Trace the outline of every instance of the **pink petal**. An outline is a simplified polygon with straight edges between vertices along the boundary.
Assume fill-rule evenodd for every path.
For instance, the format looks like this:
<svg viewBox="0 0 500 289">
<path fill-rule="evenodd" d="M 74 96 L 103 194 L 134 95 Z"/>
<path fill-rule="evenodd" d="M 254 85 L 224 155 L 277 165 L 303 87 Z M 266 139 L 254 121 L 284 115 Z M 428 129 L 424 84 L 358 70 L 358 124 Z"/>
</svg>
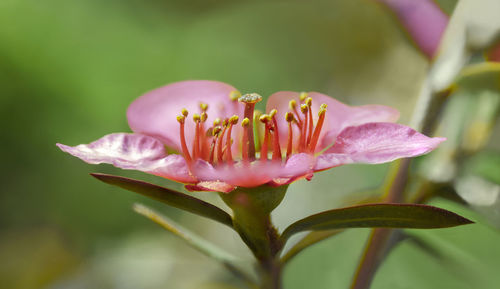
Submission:
<svg viewBox="0 0 500 289">
<path fill-rule="evenodd" d="M 204 182 L 200 182 L 195 185 L 186 185 L 185 188 L 190 191 L 206 191 L 219 192 L 228 193 L 234 190 L 236 187 L 224 182 L 218 181 L 202 181 Z"/>
<path fill-rule="evenodd" d="M 201 181 L 219 181 L 224 182 L 233 186 L 249 187 L 253 187 L 268 183 L 274 178 L 278 176 L 280 172 L 281 164 L 270 162 L 264 162 L 256 161 L 246 165 L 241 162 L 236 163 L 230 166 L 226 165 L 215 167 L 207 162 L 200 160 L 198 160 L 193 168 L 193 174 Z"/>
<path fill-rule="evenodd" d="M 322 155 L 318 157 L 315 170 L 321 170 L 349 163 L 366 163 L 375 164 L 389 162 L 399 158 L 412 157 L 428 153 L 437 147 L 446 138 L 430 138 L 406 126 L 392 123 L 369 123 L 358 126 L 349 127 L 343 130 L 338 136 L 335 144 Z"/>
<path fill-rule="evenodd" d="M 94 164 L 107 163 L 123 169 L 136 170 L 142 171 L 185 183 L 193 182 L 193 177 L 189 174 L 187 165 L 183 157 L 179 155 L 166 155 L 164 144 L 155 138 L 138 134 L 116 133 L 107 135 L 96 141 L 89 144 L 83 144 L 73 147 L 68 146 L 61 144 L 56 145 L 65 152 L 77 157 L 90 164 Z"/>
<path fill-rule="evenodd" d="M 230 186 L 239 187 L 254 187 L 268 183 L 272 185 L 282 185 L 296 180 L 300 178 L 312 175 L 315 162 L 313 155 L 303 153 L 292 155 L 285 165 L 279 162 L 267 161 L 255 161 L 249 164 L 238 162 L 232 165 L 213 166 L 207 162 L 202 160 L 198 160 L 193 167 L 193 173 L 200 182 L 190 188 L 194 190 L 204 187 L 204 190 L 218 190 L 213 188 L 221 184 L 230 191 Z"/>
<path fill-rule="evenodd" d="M 211 125 L 214 119 L 218 117 L 222 119 L 234 115 L 241 115 L 243 106 L 230 100 L 229 96 L 231 92 L 237 89 L 227 84 L 221 82 L 202 80 L 195 80 L 172 83 L 149 92 L 136 99 L 129 107 L 127 113 L 127 117 L 129 125 L 134 132 L 153 136 L 159 139 L 169 147 L 179 151 L 181 150 L 179 135 L 179 124 L 176 118 L 180 114 L 183 107 L 189 111 L 189 115 L 185 125 L 185 134 L 189 149 L 194 137 L 194 123 L 192 119 L 193 114 L 201 112 L 199 105 L 204 102 L 209 105 L 208 112 L 207 127 Z"/>
<path fill-rule="evenodd" d="M 395 122 L 399 117 L 399 112 L 395 109 L 387 106 L 377 105 L 350 106 L 342 103 L 329 96 L 315 92 L 311 92 L 308 94 L 313 100 L 312 107 L 314 123 L 317 122 L 319 108 L 322 103 L 328 104 L 327 113 L 316 152 L 332 144 L 337 136 L 344 128 L 371 122 Z M 294 99 L 299 103 L 299 92 L 281 91 L 270 96 L 267 103 L 266 110 L 268 112 L 275 108 L 278 110 L 279 115 L 277 119 L 280 130 L 280 140 L 282 147 L 286 147 L 286 143 L 288 135 L 288 125 L 283 115 L 289 110 L 289 100 Z M 299 134 L 298 128 L 294 127 L 294 143 L 297 143 Z"/>
<path fill-rule="evenodd" d="M 417 46 L 419 47 L 421 51 L 431 58 L 436 54 L 441 40 L 442 35 L 448 23 L 448 17 L 433 0 L 377 0 L 388 6 L 396 15 L 399 20 L 408 32 Z"/>
</svg>

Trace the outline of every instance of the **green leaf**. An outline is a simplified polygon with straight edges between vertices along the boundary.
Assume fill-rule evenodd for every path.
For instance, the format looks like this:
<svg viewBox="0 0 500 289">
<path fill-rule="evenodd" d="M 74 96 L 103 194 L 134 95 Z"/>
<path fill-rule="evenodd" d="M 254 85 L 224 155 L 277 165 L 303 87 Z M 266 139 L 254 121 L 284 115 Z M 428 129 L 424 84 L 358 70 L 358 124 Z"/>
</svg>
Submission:
<svg viewBox="0 0 500 289">
<path fill-rule="evenodd" d="M 145 182 L 128 178 L 118 176 L 94 173 L 91 175 L 99 180 L 111 185 L 117 186 L 162 202 L 170 206 L 178 208 L 219 222 L 233 228 L 232 219 L 230 215 L 221 209 L 209 203 L 182 193 L 159 186 Z"/>
<path fill-rule="evenodd" d="M 184 228 L 168 218 L 141 204 L 134 204 L 133 208 L 135 212 L 142 215 L 156 223 L 175 235 L 184 241 L 189 245 L 203 254 L 216 260 L 226 267 L 231 272 L 239 278 L 246 282 L 251 287 L 255 285 L 254 281 L 243 271 L 234 265 L 234 261 L 238 261 L 236 257 L 206 240 Z"/>
<path fill-rule="evenodd" d="M 452 212 L 432 206 L 416 204 L 369 204 L 325 211 L 305 218 L 298 221 L 286 228 L 282 235 L 283 243 L 292 235 L 299 232 L 313 230 L 311 231 L 351 228 L 384 227 L 391 228 L 419 228 L 423 229 L 452 227 L 467 224 L 474 223 L 473 222 Z"/>
</svg>

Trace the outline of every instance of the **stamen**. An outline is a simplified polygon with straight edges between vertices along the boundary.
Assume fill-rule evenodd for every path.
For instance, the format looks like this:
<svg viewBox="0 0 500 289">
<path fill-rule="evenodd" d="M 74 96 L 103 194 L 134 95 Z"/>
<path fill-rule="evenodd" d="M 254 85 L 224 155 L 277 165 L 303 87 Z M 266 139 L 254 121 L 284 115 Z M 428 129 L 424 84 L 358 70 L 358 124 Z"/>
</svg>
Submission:
<svg viewBox="0 0 500 289">
<path fill-rule="evenodd" d="M 259 151 L 261 149 L 262 131 L 260 124 L 260 117 L 261 117 L 263 113 L 259 110 L 255 110 L 254 113 L 253 119 L 254 129 L 255 143 L 255 147 L 256 151 Z"/>
<path fill-rule="evenodd" d="M 193 120 L 195 123 L 196 124 L 195 129 L 195 137 L 193 141 L 193 150 L 192 148 L 193 155 L 193 159 L 198 159 L 200 154 L 200 120 L 201 118 L 199 114 L 194 114 L 193 116 Z"/>
<path fill-rule="evenodd" d="M 200 133 L 199 131 L 200 138 L 200 156 L 202 159 L 206 160 L 208 159 L 209 151 L 209 142 L 205 132 L 205 123 L 208 117 L 207 112 L 203 111 L 200 116 Z M 205 104 L 204 108 L 208 109 L 208 105 Z M 202 107 L 204 103 L 200 103 L 200 107 Z"/>
<path fill-rule="evenodd" d="M 240 102 L 245 103 L 244 116 L 248 120 L 248 124 L 245 127 L 247 138 L 246 142 L 241 143 L 247 147 L 248 157 L 250 161 L 255 160 L 255 146 L 253 130 L 253 121 L 250 121 L 250 119 L 254 120 L 253 119 L 254 108 L 256 103 L 262 100 L 262 96 L 256 93 L 246 94 L 241 96 L 238 100 Z"/>
<path fill-rule="evenodd" d="M 243 128 L 242 142 L 242 159 L 243 163 L 248 163 L 250 160 L 249 152 L 249 148 L 250 146 L 248 145 L 249 139 L 248 135 L 249 133 L 248 127 L 250 126 L 250 122 L 248 118 L 244 118 L 241 124 Z"/>
<path fill-rule="evenodd" d="M 293 113 L 289 112 L 288 111 L 285 115 L 285 118 L 288 123 L 288 136 L 287 145 L 286 160 L 288 160 L 292 153 L 293 147 L 293 132 L 292 123 L 295 119 Z"/>
<path fill-rule="evenodd" d="M 267 160 L 268 158 L 268 146 L 270 135 L 270 130 L 269 123 L 270 119 L 269 115 L 265 114 L 263 114 L 259 119 L 264 125 L 265 130 L 264 137 L 261 147 L 260 158 L 262 160 Z"/>
<path fill-rule="evenodd" d="M 290 109 L 294 112 L 296 119 L 297 117 L 297 123 L 300 130 L 302 127 L 302 123 L 303 123 L 301 118 L 297 110 L 297 104 L 296 100 L 292 99 L 291 101 L 290 99 L 289 105 Z"/>
<path fill-rule="evenodd" d="M 213 137 L 210 148 L 209 163 L 213 164 L 214 162 L 215 147 L 216 145 L 217 139 L 219 139 L 219 136 L 221 129 L 219 126 L 217 126 L 212 129 L 212 135 Z"/>
<path fill-rule="evenodd" d="M 304 102 L 308 96 L 308 93 L 306 92 L 302 92 L 299 94 L 299 98 L 301 102 Z"/>
<path fill-rule="evenodd" d="M 274 129 L 273 136 L 273 155 L 272 157 L 273 161 L 282 160 L 282 156 L 281 151 L 279 139 L 279 132 L 277 122 L 275 116 L 278 110 L 274 109 L 270 111 L 270 116 L 273 122 Z"/>
<path fill-rule="evenodd" d="M 235 90 L 236 91 L 231 91 L 229 96 L 231 100 L 235 102 L 241 97 L 241 93 L 239 91 Z"/>
<path fill-rule="evenodd" d="M 199 105 L 202 112 L 206 112 L 208 109 L 208 104 L 201 102 L 200 101 Z"/>
<path fill-rule="evenodd" d="M 188 113 L 187 109 L 183 108 L 181 111 L 182 115 L 185 117 L 189 116 L 188 115 Z"/>
<path fill-rule="evenodd" d="M 299 152 L 305 152 L 307 133 L 308 123 L 308 119 L 307 115 L 308 111 L 307 105 L 303 104 L 300 107 L 301 111 L 304 115 L 304 122 L 301 130 L 301 134 L 299 140 Z"/>
<path fill-rule="evenodd" d="M 222 124 L 223 128 L 221 133 L 220 134 L 219 140 L 217 144 L 217 155 L 218 163 L 222 163 L 223 161 L 223 147 L 224 135 L 227 129 L 228 121 L 227 119 L 222 122 Z"/>
<path fill-rule="evenodd" d="M 177 120 L 180 124 L 180 137 L 181 147 L 184 157 L 186 160 L 188 164 L 192 161 L 191 157 L 186 144 L 184 131 L 185 117 L 184 115 L 179 115 L 181 116 L 177 116 Z"/>
<path fill-rule="evenodd" d="M 308 110 L 308 125 L 309 125 L 308 129 L 308 133 L 306 141 L 306 146 L 310 143 L 313 131 L 313 124 L 312 107 L 311 109 L 312 103 L 312 99 L 311 97 L 307 97 L 305 101 L 306 106 L 307 104 Z"/>
<path fill-rule="evenodd" d="M 314 131 L 311 141 L 309 145 L 309 152 L 314 153 L 319 137 L 324 121 L 326 114 L 327 105 L 326 104 L 322 104 L 318 113 L 319 118 L 315 128 Z"/>
<path fill-rule="evenodd" d="M 225 150 L 227 157 L 226 157 L 228 164 L 232 164 L 233 162 L 231 148 L 232 144 L 231 137 L 232 127 L 237 124 L 239 119 L 238 116 L 234 115 L 229 119 L 228 124 L 229 125 L 226 139 L 226 143 Z"/>
</svg>

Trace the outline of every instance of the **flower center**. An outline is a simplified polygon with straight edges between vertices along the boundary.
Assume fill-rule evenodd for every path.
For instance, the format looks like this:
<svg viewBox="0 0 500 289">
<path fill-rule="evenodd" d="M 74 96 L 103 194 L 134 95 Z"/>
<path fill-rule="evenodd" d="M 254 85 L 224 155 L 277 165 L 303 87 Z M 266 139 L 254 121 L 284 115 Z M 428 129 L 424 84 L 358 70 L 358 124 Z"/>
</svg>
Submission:
<svg viewBox="0 0 500 289">
<path fill-rule="evenodd" d="M 314 154 L 325 118 L 327 105 L 322 103 L 319 110 L 317 120 L 314 124 L 312 104 L 313 99 L 305 93 L 301 93 L 299 99 L 300 103 L 292 99 L 289 103 L 289 111 L 285 113 L 284 117 L 287 123 L 287 133 L 286 152 L 283 154 L 280 144 L 280 136 L 277 118 L 278 111 L 274 108 L 267 114 L 262 114 L 255 110 L 255 104 L 263 99 L 256 93 L 242 95 L 236 91 L 231 93 L 229 97 L 236 105 L 237 101 L 244 105 L 244 113 L 241 121 L 242 131 L 241 136 L 233 138 L 233 127 L 239 123 L 239 116 L 235 115 L 225 119 L 216 118 L 210 127 L 206 128 L 208 105 L 200 102 L 200 113 L 194 113 L 192 119 L 195 124 L 193 141 L 189 150 L 185 135 L 185 122 L 189 114 L 187 110 L 183 109 L 177 119 L 180 125 L 179 135 L 182 153 L 189 164 L 198 159 L 204 160 L 215 166 L 224 165 L 233 165 L 235 161 L 233 157 L 232 146 L 235 141 L 241 149 L 241 162 L 245 165 L 257 160 L 264 161 L 282 162 L 288 160 L 293 153 L 305 153 Z M 295 131 L 299 133 L 298 140 L 294 141 L 294 127 L 296 127 Z"/>
</svg>

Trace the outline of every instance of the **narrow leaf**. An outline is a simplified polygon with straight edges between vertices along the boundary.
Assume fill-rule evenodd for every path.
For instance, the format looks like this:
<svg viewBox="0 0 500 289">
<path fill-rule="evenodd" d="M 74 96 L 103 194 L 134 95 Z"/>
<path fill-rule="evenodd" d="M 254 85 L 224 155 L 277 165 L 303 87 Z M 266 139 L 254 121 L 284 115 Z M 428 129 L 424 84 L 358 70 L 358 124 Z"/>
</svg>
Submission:
<svg viewBox="0 0 500 289">
<path fill-rule="evenodd" d="M 171 206 L 202 216 L 212 219 L 228 226 L 232 227 L 232 219 L 230 215 L 221 209 L 209 203 L 182 193 L 166 188 L 145 182 L 124 177 L 102 174 L 93 173 L 91 175 L 99 180 L 111 185 L 117 186 L 122 188 L 148 197 L 159 201 Z"/>
<path fill-rule="evenodd" d="M 231 272 L 239 278 L 246 282 L 251 288 L 256 283 L 243 271 L 234 265 L 234 262 L 237 261 L 237 258 L 224 250 L 184 228 L 168 218 L 141 204 L 136 203 L 133 207 L 134 211 L 142 215 L 156 223 L 175 235 L 184 241 L 189 245 L 203 254 L 216 260 L 226 267 Z"/>
<path fill-rule="evenodd" d="M 385 227 L 390 228 L 419 228 L 423 229 L 438 228 L 444 228 L 473 223 L 473 222 L 452 212 L 432 206 L 416 204 L 369 204 L 326 211 L 307 217 L 292 224 L 283 231 L 282 238 L 284 242 L 292 235 L 298 232 L 312 230 L 312 231 L 348 228 Z"/>
</svg>

